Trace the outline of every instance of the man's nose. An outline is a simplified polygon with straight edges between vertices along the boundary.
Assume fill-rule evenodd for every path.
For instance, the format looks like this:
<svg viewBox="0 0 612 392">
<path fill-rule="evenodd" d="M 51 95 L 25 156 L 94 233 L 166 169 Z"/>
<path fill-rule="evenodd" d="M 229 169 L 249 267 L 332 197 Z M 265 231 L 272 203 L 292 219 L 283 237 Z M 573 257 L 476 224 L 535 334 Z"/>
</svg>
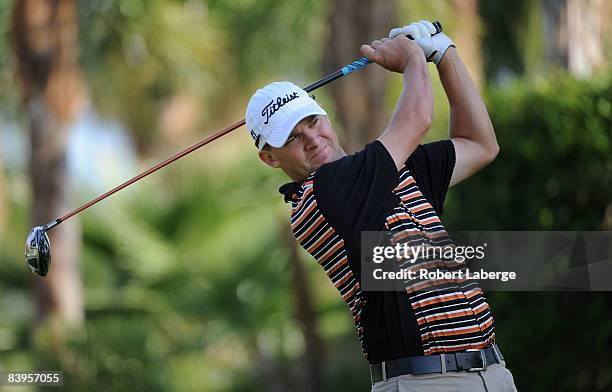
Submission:
<svg viewBox="0 0 612 392">
<path fill-rule="evenodd" d="M 319 136 L 317 130 L 314 128 L 307 127 L 303 130 L 302 134 L 304 139 L 304 145 L 306 149 L 310 149 L 317 148 L 319 143 Z"/>
</svg>

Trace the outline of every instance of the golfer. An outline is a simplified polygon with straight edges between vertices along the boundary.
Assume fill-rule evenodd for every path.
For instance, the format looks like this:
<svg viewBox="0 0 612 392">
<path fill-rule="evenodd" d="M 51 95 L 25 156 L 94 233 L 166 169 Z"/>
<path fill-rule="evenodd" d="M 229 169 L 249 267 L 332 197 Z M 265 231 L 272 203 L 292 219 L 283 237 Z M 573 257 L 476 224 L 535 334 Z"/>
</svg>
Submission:
<svg viewBox="0 0 612 392">
<path fill-rule="evenodd" d="M 291 203 L 291 226 L 296 239 L 320 264 L 350 309 L 365 358 L 369 362 L 373 391 L 516 391 L 513 379 L 495 342 L 494 322 L 483 292 L 475 283 L 446 285 L 442 288 L 434 285 L 422 291 L 411 287 L 398 291 L 361 291 L 360 245 L 362 231 L 388 231 L 394 238 L 419 236 L 426 239 L 448 238 L 440 218 L 447 189 L 472 175 L 495 159 L 499 149 L 487 110 L 450 39 L 442 33 L 437 34 L 433 23 L 423 21 L 390 31 L 389 38 L 362 46 L 361 51 L 368 58 L 386 69 L 403 74 L 403 90 L 387 127 L 378 138 L 353 155 L 344 153 L 325 111 L 306 92 L 289 82 L 274 82 L 256 91 L 249 102 L 246 113 L 246 126 L 259 151 L 259 158 L 269 166 L 282 169 L 293 181 L 280 188 L 286 202 Z M 432 122 L 433 96 L 427 61 L 435 63 L 450 106 L 449 139 L 420 145 Z"/>
</svg>

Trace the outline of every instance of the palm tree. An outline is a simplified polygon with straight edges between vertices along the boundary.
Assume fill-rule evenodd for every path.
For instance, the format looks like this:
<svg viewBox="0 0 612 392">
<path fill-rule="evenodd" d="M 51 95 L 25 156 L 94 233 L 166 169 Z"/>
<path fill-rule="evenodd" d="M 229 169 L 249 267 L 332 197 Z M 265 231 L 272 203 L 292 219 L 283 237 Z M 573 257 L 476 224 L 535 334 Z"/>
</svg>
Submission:
<svg viewBox="0 0 612 392">
<path fill-rule="evenodd" d="M 174 145 L 186 140 L 177 140 L 177 133 L 193 131 L 201 117 L 206 118 L 209 112 L 205 100 L 213 98 L 224 86 L 224 73 L 231 62 L 231 53 L 225 50 L 225 37 L 223 31 L 215 27 L 203 3 L 195 1 L 153 0 L 139 6 L 130 0 L 122 0 L 109 7 L 96 0 L 81 0 L 79 4 L 79 21 L 83 27 L 80 37 L 82 50 L 82 60 L 95 111 L 101 115 L 121 122 L 134 139 L 140 157 L 152 154 L 159 145 Z M 180 135 L 180 137 L 193 142 L 195 135 Z"/>
<path fill-rule="evenodd" d="M 13 12 L 13 43 L 17 61 L 16 75 L 19 81 L 30 133 L 30 173 L 32 196 L 32 224 L 39 225 L 46 223 L 66 212 L 69 207 L 69 186 L 66 163 L 66 151 L 69 132 L 72 121 L 78 114 L 86 98 L 85 87 L 82 81 L 78 60 L 77 30 L 74 0 L 23 0 L 15 2 Z M 79 326 L 83 320 L 82 290 L 78 264 L 79 250 L 79 231 L 74 222 L 57 228 L 50 233 L 53 250 L 53 268 L 46 279 L 33 280 L 38 306 L 38 318 L 45 320 L 56 313 L 62 321 L 71 326 Z M 61 337 L 65 330 L 59 325 L 53 330 Z"/>
</svg>

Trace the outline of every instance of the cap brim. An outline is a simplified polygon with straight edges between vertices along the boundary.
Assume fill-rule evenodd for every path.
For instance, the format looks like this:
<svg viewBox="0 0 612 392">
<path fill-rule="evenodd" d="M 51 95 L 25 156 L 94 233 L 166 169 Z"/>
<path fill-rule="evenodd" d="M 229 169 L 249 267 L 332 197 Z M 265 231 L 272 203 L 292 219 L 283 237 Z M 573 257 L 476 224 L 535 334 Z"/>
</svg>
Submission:
<svg viewBox="0 0 612 392">
<path fill-rule="evenodd" d="M 273 147 L 279 148 L 283 146 L 294 128 L 300 121 L 309 116 L 314 115 L 327 115 L 324 109 L 317 104 L 313 104 L 309 101 L 308 104 L 296 109 L 293 115 L 288 118 L 283 125 L 274 131 L 270 136 L 270 138 L 265 142 Z"/>
</svg>

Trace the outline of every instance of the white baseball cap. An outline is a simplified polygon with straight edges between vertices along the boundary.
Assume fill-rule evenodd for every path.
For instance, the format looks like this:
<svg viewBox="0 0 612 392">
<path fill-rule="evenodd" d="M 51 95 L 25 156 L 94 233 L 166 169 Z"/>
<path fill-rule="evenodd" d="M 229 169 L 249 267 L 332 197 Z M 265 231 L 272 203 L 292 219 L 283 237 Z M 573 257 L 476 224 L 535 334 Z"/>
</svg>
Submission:
<svg viewBox="0 0 612 392">
<path fill-rule="evenodd" d="M 262 88 L 257 90 L 250 100 L 245 115 L 247 130 L 255 142 L 256 147 L 260 150 L 267 144 L 276 147 L 282 147 L 295 126 L 303 119 L 311 115 L 328 115 L 315 100 L 309 96 L 307 92 L 290 82 L 273 82 Z"/>
</svg>

